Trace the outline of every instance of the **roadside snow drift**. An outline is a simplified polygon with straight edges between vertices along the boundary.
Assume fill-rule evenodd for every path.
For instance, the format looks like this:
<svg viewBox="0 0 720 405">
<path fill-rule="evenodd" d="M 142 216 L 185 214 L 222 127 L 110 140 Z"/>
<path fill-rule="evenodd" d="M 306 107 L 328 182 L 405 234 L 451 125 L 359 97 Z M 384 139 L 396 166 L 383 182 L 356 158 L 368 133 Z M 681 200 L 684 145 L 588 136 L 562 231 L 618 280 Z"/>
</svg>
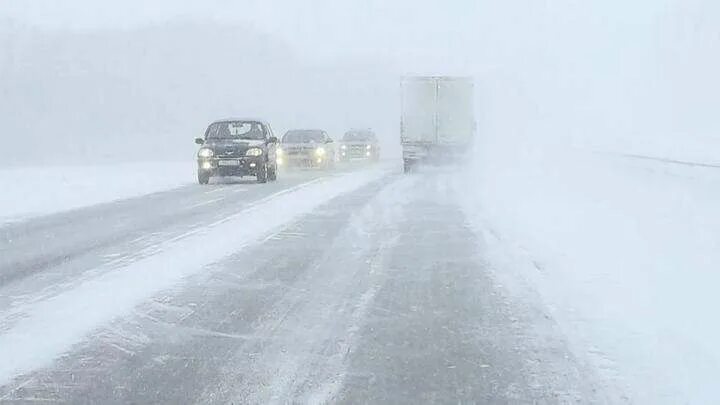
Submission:
<svg viewBox="0 0 720 405">
<path fill-rule="evenodd" d="M 485 237 L 488 259 L 502 282 L 528 294 L 538 291 L 580 355 L 593 363 L 611 383 L 621 386 L 635 403 L 718 403 L 717 381 L 720 376 L 720 329 L 718 322 L 720 271 L 720 168 L 692 166 L 570 148 L 548 148 L 540 145 L 505 153 L 486 153 L 479 159 L 472 179 L 466 179 L 465 210 Z M 673 155 L 657 154 L 664 159 L 672 159 Z"/>
<path fill-rule="evenodd" d="M 249 244 L 255 242 L 333 198 L 388 175 L 386 170 L 375 169 L 313 181 L 272 195 L 229 217 L 188 233 L 166 243 L 158 254 L 118 269 L 113 269 L 51 298 L 30 304 L 23 308 L 15 308 L 12 312 L 23 316 L 0 315 L 0 385 L 16 376 L 45 365 L 80 341 L 96 327 L 130 311 L 137 305 L 160 291 L 174 286 L 187 276 L 202 271 L 207 265 L 220 260 Z"/>
<path fill-rule="evenodd" d="M 194 162 L 132 163 L 107 165 L 28 167 L 5 168 L 0 170 L 0 224 L 39 215 L 44 215 L 121 199 L 129 198 L 170 189 L 194 182 Z"/>
</svg>

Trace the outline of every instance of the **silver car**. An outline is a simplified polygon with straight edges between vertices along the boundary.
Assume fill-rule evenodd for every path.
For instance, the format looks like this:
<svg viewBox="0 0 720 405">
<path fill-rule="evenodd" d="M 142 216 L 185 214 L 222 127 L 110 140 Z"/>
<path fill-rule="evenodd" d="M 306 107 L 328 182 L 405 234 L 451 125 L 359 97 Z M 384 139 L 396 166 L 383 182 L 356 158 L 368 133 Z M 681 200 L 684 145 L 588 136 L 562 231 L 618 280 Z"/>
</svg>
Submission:
<svg viewBox="0 0 720 405">
<path fill-rule="evenodd" d="M 278 152 L 278 162 L 281 166 L 292 167 L 308 167 L 329 168 L 333 167 L 337 159 L 337 153 L 333 139 L 329 137 L 326 131 L 313 129 L 307 130 L 303 129 L 301 130 L 291 130 L 285 133 L 281 141 L 281 146 Z"/>
<path fill-rule="evenodd" d="M 345 133 L 341 142 L 340 149 L 340 160 L 344 161 L 355 160 L 363 160 L 378 161 L 380 158 L 380 146 L 376 135 L 372 130 L 366 129 L 354 129 Z"/>
</svg>

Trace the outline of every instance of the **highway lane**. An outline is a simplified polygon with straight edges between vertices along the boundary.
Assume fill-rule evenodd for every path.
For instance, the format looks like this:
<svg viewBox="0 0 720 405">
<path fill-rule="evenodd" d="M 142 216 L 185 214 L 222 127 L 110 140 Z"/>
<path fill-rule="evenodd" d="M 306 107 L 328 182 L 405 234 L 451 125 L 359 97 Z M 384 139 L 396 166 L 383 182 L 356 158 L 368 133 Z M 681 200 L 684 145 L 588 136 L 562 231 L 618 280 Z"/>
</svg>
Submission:
<svg viewBox="0 0 720 405">
<path fill-rule="evenodd" d="M 24 295 L 24 291 L 39 291 L 68 282 L 93 269 L 106 265 L 125 265 L 129 262 L 153 253 L 152 247 L 233 214 L 252 204 L 272 196 L 346 171 L 341 170 L 335 173 L 319 171 L 301 171 L 286 173 L 276 182 L 259 185 L 252 179 L 220 179 L 207 186 L 192 185 L 172 190 L 31 219 L 17 223 L 9 223 L 0 228 L 0 309 L 17 295 Z"/>
<path fill-rule="evenodd" d="M 412 176 L 393 175 L 336 198 L 266 238 L 264 242 L 236 252 L 174 290 L 161 293 L 136 308 L 134 312 L 98 329 L 50 366 L 18 377 L 0 390 L 0 399 L 7 402 L 116 403 L 606 403 L 610 401 L 594 372 L 573 356 L 558 328 L 539 303 L 517 299 L 494 280 L 483 255 L 482 244 L 467 225 L 445 177 L 427 174 Z M 183 200 L 182 208 L 230 195 L 234 186 L 223 186 L 211 196 L 159 199 L 161 205 Z M 310 179 L 300 174 L 298 184 Z"/>
</svg>

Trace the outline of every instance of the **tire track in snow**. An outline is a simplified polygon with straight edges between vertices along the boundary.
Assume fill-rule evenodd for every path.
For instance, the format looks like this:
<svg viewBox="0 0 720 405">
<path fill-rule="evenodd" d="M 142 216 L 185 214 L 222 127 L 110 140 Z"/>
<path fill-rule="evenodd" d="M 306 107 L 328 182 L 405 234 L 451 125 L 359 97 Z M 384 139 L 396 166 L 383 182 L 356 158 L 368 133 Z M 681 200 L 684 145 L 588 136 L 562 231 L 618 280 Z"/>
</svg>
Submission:
<svg viewBox="0 0 720 405">
<path fill-rule="evenodd" d="M 156 254 L 88 280 L 53 297 L 32 303 L 22 308 L 20 316 L 16 313 L 0 315 L 0 384 L 4 383 L 16 376 L 46 365 L 85 337 L 93 329 L 132 310 L 137 305 L 155 294 L 180 282 L 186 277 L 202 270 L 207 264 L 220 260 L 241 248 L 260 239 L 272 231 L 311 211 L 331 199 L 386 176 L 386 170 L 375 170 L 336 177 L 297 189 L 285 190 L 264 199 L 234 215 L 217 221 L 165 244 Z M 222 244 L 212 235 L 223 235 Z M 11 326 L 7 324 L 9 317 L 16 321 Z M 48 330 L 54 331 L 50 336 Z"/>
</svg>

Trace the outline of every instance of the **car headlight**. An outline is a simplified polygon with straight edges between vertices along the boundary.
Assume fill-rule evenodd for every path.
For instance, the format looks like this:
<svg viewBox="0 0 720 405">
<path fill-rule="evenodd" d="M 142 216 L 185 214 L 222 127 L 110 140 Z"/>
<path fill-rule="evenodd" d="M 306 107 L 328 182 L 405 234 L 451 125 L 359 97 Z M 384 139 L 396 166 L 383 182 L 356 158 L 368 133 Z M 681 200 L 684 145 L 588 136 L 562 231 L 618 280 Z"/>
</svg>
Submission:
<svg viewBox="0 0 720 405">
<path fill-rule="evenodd" d="M 282 148 L 278 148 L 280 147 L 276 148 L 276 154 L 279 156 L 283 154 L 283 152 Z"/>
<path fill-rule="evenodd" d="M 347 149 L 347 145 L 341 145 L 340 149 L 341 148 L 343 150 Z"/>
<path fill-rule="evenodd" d="M 254 157 L 261 156 L 263 152 L 262 149 L 258 148 L 251 148 L 247 150 L 246 155 L 246 156 L 250 156 Z"/>
<path fill-rule="evenodd" d="M 325 155 L 326 153 L 326 152 L 325 148 L 321 147 L 318 147 L 315 151 L 316 156 L 318 156 L 320 157 Z"/>
<path fill-rule="evenodd" d="M 372 145 L 367 145 L 366 148 L 368 150 L 372 149 Z"/>
<path fill-rule="evenodd" d="M 213 156 L 214 154 L 213 150 L 208 148 L 201 148 L 198 153 L 198 155 L 199 157 L 208 158 Z"/>
</svg>

